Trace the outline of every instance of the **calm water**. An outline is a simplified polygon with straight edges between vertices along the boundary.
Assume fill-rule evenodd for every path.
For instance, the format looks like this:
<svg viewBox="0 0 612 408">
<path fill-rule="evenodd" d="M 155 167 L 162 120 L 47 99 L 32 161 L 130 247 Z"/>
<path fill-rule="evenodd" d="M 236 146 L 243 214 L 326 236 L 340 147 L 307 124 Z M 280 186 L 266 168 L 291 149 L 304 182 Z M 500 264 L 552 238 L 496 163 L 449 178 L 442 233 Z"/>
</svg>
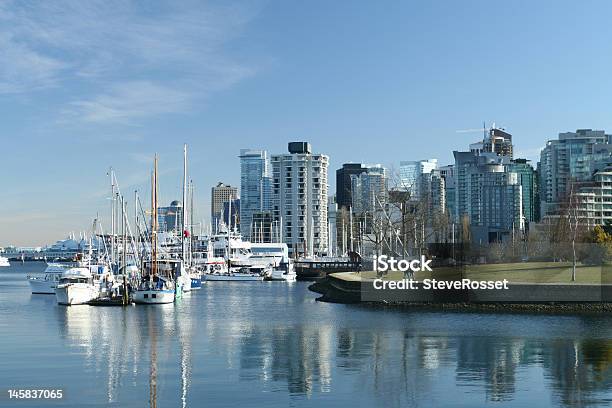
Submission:
<svg viewBox="0 0 612 408">
<path fill-rule="evenodd" d="M 432 406 L 441 407 L 610 406 L 612 402 L 612 316 L 552 316 L 461 313 L 380 311 L 361 307 L 315 302 L 316 294 L 307 291 L 307 284 L 209 282 L 202 290 L 187 295 L 179 304 L 117 308 L 81 306 L 65 307 L 56 305 L 54 296 L 31 295 L 24 274 L 44 269 L 42 264 L 26 264 L 0 270 L 0 406 L 32 407 L 57 406 L 91 407 L 258 406 Z M 61 402 L 7 400 L 7 388 L 62 388 L 65 396 Z"/>
</svg>

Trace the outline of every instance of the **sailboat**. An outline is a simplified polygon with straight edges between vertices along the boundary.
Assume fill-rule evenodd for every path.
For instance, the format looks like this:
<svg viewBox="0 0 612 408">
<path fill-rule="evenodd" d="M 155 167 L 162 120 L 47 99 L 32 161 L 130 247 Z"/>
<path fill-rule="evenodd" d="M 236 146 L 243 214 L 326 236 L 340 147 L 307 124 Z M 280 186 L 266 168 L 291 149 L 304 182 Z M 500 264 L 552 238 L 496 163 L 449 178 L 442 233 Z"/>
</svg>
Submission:
<svg viewBox="0 0 612 408">
<path fill-rule="evenodd" d="M 189 271 L 186 266 L 187 260 L 187 252 L 186 239 L 189 235 L 186 225 L 187 197 L 187 145 L 184 143 L 183 156 L 183 187 L 182 185 L 183 210 L 181 214 L 181 226 L 182 230 L 181 237 L 181 260 L 180 267 L 176 271 L 176 284 L 181 287 L 182 292 L 190 292 L 192 287 L 192 282 Z"/>
<path fill-rule="evenodd" d="M 0 256 L 0 267 L 10 267 L 9 259 L 5 257 Z"/>
<path fill-rule="evenodd" d="M 175 298 L 180 296 L 181 292 L 181 286 L 176 284 L 174 280 L 176 272 L 176 262 L 158 259 L 157 248 L 158 218 L 157 210 L 158 206 L 157 167 L 158 159 L 155 155 L 152 182 L 151 200 L 152 202 L 151 239 L 151 260 L 144 263 L 143 267 L 142 280 L 133 295 L 133 302 L 140 304 L 165 304 L 174 302 Z"/>
</svg>

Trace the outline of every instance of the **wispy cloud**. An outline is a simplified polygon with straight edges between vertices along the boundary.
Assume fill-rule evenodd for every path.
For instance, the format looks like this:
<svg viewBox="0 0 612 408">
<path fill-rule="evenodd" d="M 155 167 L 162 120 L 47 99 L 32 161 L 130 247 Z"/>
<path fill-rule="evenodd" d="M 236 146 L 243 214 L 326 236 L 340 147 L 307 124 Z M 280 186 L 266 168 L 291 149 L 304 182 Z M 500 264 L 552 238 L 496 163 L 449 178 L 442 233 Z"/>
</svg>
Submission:
<svg viewBox="0 0 612 408">
<path fill-rule="evenodd" d="M 148 81 L 132 81 L 113 85 L 109 91 L 94 96 L 88 99 L 71 102 L 63 112 L 67 119 L 71 120 L 78 119 L 85 122 L 122 122 L 129 123 L 130 120 L 158 114 L 179 112 L 188 110 L 191 102 L 196 96 L 185 90 L 180 90 Z"/>
<path fill-rule="evenodd" d="M 138 2 L 126 0 L 52 1 L 5 1 L 0 6 L 0 94 L 26 93 L 54 87 L 66 94 L 67 102 L 60 112 L 73 122 L 76 118 L 86 123 L 128 123 L 153 115 L 183 111 L 206 98 L 212 93 L 226 88 L 255 73 L 253 68 L 232 58 L 225 50 L 226 44 L 240 34 L 252 16 L 253 10 L 244 6 L 213 7 L 203 2 Z"/>
</svg>

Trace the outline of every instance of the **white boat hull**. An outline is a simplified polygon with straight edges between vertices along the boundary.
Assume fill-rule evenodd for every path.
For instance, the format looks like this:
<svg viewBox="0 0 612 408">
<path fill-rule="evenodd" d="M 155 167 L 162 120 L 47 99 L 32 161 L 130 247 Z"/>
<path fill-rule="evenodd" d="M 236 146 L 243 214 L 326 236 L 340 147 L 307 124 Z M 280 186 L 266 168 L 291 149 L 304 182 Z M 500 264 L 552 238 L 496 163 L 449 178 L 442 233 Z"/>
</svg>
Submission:
<svg viewBox="0 0 612 408">
<path fill-rule="evenodd" d="M 72 305 L 85 304 L 99 296 L 99 291 L 95 286 L 87 284 L 75 283 L 76 284 L 60 285 L 55 288 L 55 292 L 58 304 L 65 305 Z"/>
<path fill-rule="evenodd" d="M 268 279 L 272 281 L 284 281 L 289 282 L 296 281 L 296 274 L 294 273 L 288 274 L 281 270 L 277 271 L 273 271 Z"/>
<path fill-rule="evenodd" d="M 191 290 L 191 278 L 187 275 L 180 275 L 177 280 L 177 282 L 181 287 L 183 293 L 192 291 Z"/>
<path fill-rule="evenodd" d="M 174 290 L 137 290 L 133 295 L 133 301 L 138 304 L 162 304 L 173 303 L 175 299 L 175 295 Z"/>
<path fill-rule="evenodd" d="M 31 294 L 52 294 L 50 295 L 56 294 L 55 290 L 58 282 L 57 281 L 47 280 L 39 278 L 31 278 L 28 279 L 31 289 Z"/>
<path fill-rule="evenodd" d="M 206 274 L 202 277 L 207 281 L 263 281 L 264 277 L 259 275 L 243 274 Z"/>
</svg>

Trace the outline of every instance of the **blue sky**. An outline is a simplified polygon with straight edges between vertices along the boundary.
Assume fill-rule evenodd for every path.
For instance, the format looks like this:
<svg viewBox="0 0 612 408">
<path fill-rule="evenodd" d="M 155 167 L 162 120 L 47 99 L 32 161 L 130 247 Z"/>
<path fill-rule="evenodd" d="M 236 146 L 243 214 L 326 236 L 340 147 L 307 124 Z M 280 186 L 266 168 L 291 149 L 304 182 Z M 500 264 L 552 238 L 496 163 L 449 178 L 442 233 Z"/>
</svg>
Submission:
<svg viewBox="0 0 612 408">
<path fill-rule="evenodd" d="M 103 1 L 0 1 L 0 137 L 1 147 L 0 244 L 39 245 L 64 237 L 68 232 L 86 230 L 95 214 L 108 215 L 108 167 L 114 166 L 124 193 L 138 188 L 148 198 L 148 177 L 154 152 L 160 153 L 162 203 L 180 196 L 182 143 L 190 145 L 190 171 L 195 184 L 198 218 L 208 219 L 210 187 L 218 181 L 239 184 L 239 148 L 264 148 L 273 153 L 284 152 L 288 141 L 308 140 L 316 151 L 331 156 L 330 181 L 343 161 L 363 161 L 397 167 L 399 161 L 435 157 L 443 164 L 452 162 L 452 151 L 465 149 L 481 134 L 456 132 L 494 121 L 514 134 L 516 155 L 536 159 L 540 148 L 559 132 L 585 128 L 612 130 L 610 111 L 612 51 L 612 3 L 607 2 L 355 1 L 138 2 L 109 0 Z"/>
</svg>

